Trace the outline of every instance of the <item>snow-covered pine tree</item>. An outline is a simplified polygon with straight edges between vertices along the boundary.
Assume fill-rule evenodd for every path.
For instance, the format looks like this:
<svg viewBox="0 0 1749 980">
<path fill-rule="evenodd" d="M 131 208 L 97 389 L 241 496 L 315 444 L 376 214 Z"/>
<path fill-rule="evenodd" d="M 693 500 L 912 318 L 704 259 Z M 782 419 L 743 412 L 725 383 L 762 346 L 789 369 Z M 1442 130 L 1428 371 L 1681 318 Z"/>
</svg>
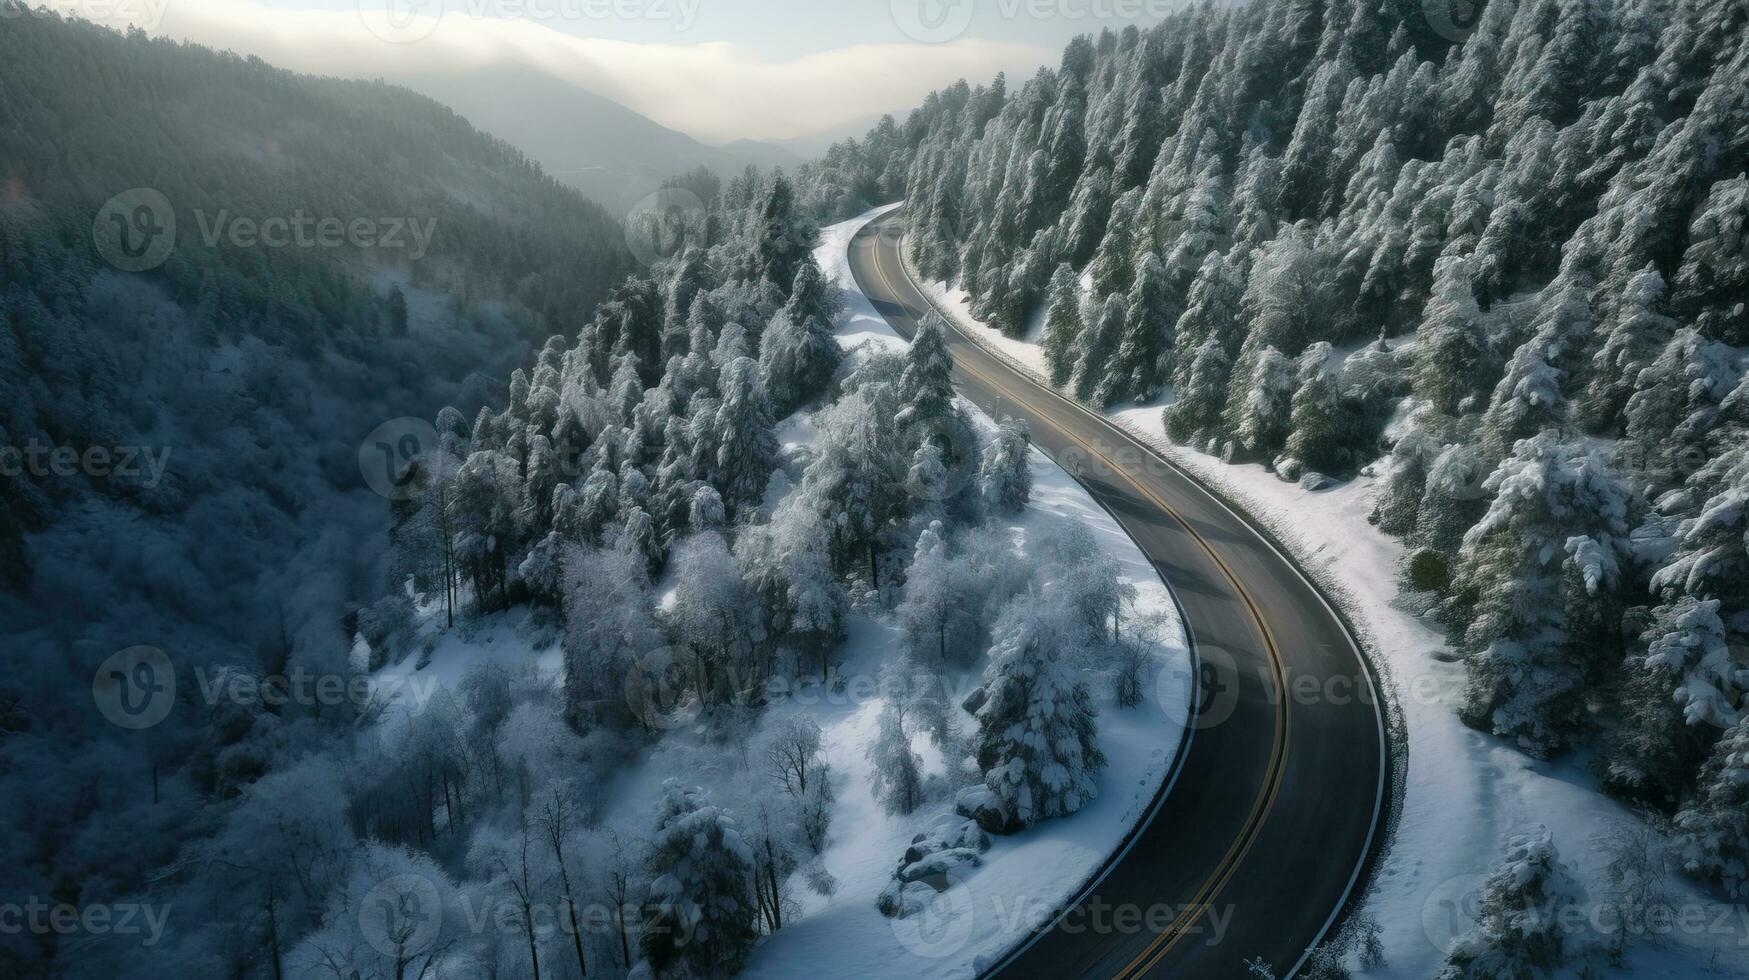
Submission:
<svg viewBox="0 0 1749 980">
<path fill-rule="evenodd" d="M 1454 940 L 1444 969 L 1438 975 L 1438 980 L 1491 980 L 1535 976 L 1554 972 L 1564 963 L 1567 953 L 1564 912 L 1586 898 L 1585 892 L 1561 860 L 1549 831 L 1542 827 L 1508 839 L 1505 861 L 1485 879 L 1474 915 L 1475 923 L 1472 931 Z"/>
<path fill-rule="evenodd" d="M 1068 611 L 1048 597 L 1034 594 L 1011 601 L 997 624 L 985 679 L 986 702 L 977 711 L 976 759 L 985 776 L 985 785 L 1022 826 L 1073 813 L 1097 796 L 1096 776 L 1107 762 L 1097 745 L 1096 711 L 1089 690 L 1068 663 L 1075 653 L 1069 647 L 1074 632 Z"/>
<path fill-rule="evenodd" d="M 1327 473 L 1349 469 L 1351 449 L 1357 448 L 1358 420 L 1345 402 L 1338 385 L 1340 367 L 1327 343 L 1319 342 L 1303 353 L 1298 369 L 1301 381 L 1292 398 L 1285 454 L 1311 469 Z"/>
<path fill-rule="evenodd" d="M 1146 401 L 1156 398 L 1170 373 L 1175 327 L 1183 310 L 1171 293 L 1166 266 L 1157 255 L 1149 253 L 1143 257 L 1127 298 L 1125 331 L 1112 362 L 1106 367 L 1104 377 L 1093 396 L 1095 404 L 1106 405 L 1125 398 Z"/>
<path fill-rule="evenodd" d="M 1436 263 L 1434 293 L 1427 306 L 1415 349 L 1414 393 L 1446 415 L 1455 417 L 1470 410 L 1469 398 L 1482 394 L 1488 371 L 1488 349 L 1481 322 L 1481 312 L 1471 292 L 1467 261 L 1453 255 Z"/>
<path fill-rule="evenodd" d="M 1629 399 L 1634 393 L 1641 373 L 1666 347 L 1675 329 L 1675 321 L 1661 312 L 1665 289 L 1664 280 L 1650 264 L 1627 283 L 1625 293 L 1609 304 L 1613 312 L 1604 329 L 1604 341 L 1593 357 L 1592 374 L 1582 405 L 1582 411 L 1593 431 L 1616 432 Z"/>
<path fill-rule="evenodd" d="M 640 962 L 632 974 L 653 979 L 714 976 L 738 970 L 758 933 L 757 907 L 750 887 L 754 858 L 731 816 L 709 803 L 703 790 L 685 787 L 678 779 L 665 780 L 655 827 L 644 865 L 650 881 L 639 934 Z"/>
<path fill-rule="evenodd" d="M 1044 333 L 1041 345 L 1051 383 L 1060 387 L 1068 383 L 1075 364 L 1074 353 L 1084 327 L 1082 319 L 1079 282 L 1073 268 L 1065 262 L 1057 266 L 1050 281 Z"/>
<path fill-rule="evenodd" d="M 1568 418 L 1565 388 L 1572 367 L 1577 361 L 1594 328 L 1587 285 L 1579 275 L 1565 271 L 1545 289 L 1533 326 L 1533 337 L 1516 350 L 1497 385 L 1482 424 L 1482 452 L 1491 458 L 1503 458 L 1518 440 L 1527 438 L 1546 428 L 1564 424 Z"/>
<path fill-rule="evenodd" d="M 1175 441 L 1188 444 L 1206 436 L 1220 424 L 1232 367 L 1231 360 L 1219 336 L 1211 333 L 1194 353 L 1187 376 L 1178 386 L 1176 401 L 1163 411 L 1166 433 Z"/>
<path fill-rule="evenodd" d="M 1004 417 L 999 424 L 997 433 L 983 449 L 978 478 L 979 488 L 987 513 L 1009 515 L 1019 513 L 1030 500 L 1032 489 L 1032 473 L 1029 455 L 1030 439 L 1028 428 L 1024 419 Z"/>
<path fill-rule="evenodd" d="M 723 396 L 712 424 L 712 442 L 717 448 L 713 483 L 718 487 L 731 518 L 758 504 L 763 495 L 776 459 L 777 447 L 769 404 L 759 380 L 758 364 L 751 358 L 742 355 L 724 367 L 721 384 Z"/>
<path fill-rule="evenodd" d="M 1611 793 L 1670 811 L 1676 806 L 1716 735 L 1737 719 L 1736 700 L 1749 685 L 1749 667 L 1733 663 L 1717 601 L 1684 597 L 1673 605 L 1659 606 L 1642 638 L 1646 649 L 1628 660 L 1622 693 L 1619 723 L 1604 754 L 1603 786 Z"/>
<path fill-rule="evenodd" d="M 1749 712 L 1719 739 L 1700 773 L 1696 792 L 1675 819 L 1680 858 L 1689 873 L 1719 882 L 1729 895 L 1738 898 L 1749 895 Z"/>
<path fill-rule="evenodd" d="M 1565 444 L 1551 431 L 1520 442 L 1483 487 L 1494 496 L 1487 514 L 1465 535 L 1447 613 L 1451 626 L 1460 633 L 1469 673 L 1461 716 L 1468 724 L 1512 739 L 1527 752 L 1544 757 L 1571 744 L 1582 731 L 1587 719 L 1586 703 L 1608 661 L 1576 616 L 1597 617 L 1608 627 L 1610 603 L 1626 555 L 1630 493 L 1594 455 Z"/>
<path fill-rule="evenodd" d="M 1091 401 L 1099 387 L 1106 378 L 1126 329 L 1126 310 L 1125 297 L 1120 294 L 1111 294 L 1101 303 L 1094 303 L 1088 312 L 1090 317 L 1087 327 L 1081 334 L 1073 356 L 1076 365 L 1073 378 L 1073 395 L 1084 401 Z"/>
<path fill-rule="evenodd" d="M 1705 203 L 1695 215 L 1690 228 L 1690 243 L 1673 282 L 1672 305 L 1684 319 L 1692 322 L 1708 338 L 1736 345 L 1749 344 L 1749 304 L 1743 300 L 1749 293 L 1749 174 L 1743 174 L 1714 184 Z"/>
<path fill-rule="evenodd" d="M 1230 430 L 1241 446 L 1254 453 L 1270 458 L 1281 448 L 1289 432 L 1292 399 L 1295 388 L 1295 374 L 1292 362 L 1273 347 L 1266 346 L 1251 360 L 1252 372 L 1230 421 Z"/>
</svg>

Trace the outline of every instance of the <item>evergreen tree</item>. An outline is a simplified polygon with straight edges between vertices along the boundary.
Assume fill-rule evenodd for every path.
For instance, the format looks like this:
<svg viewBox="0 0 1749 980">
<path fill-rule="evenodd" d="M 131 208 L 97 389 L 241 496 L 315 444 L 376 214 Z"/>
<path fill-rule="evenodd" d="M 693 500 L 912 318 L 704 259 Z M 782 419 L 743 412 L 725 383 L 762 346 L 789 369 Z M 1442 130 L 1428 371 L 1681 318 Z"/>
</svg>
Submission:
<svg viewBox="0 0 1749 980">
<path fill-rule="evenodd" d="M 1676 817 L 1676 830 L 1682 864 L 1692 874 L 1716 881 L 1735 899 L 1749 894 L 1749 714 L 1744 715 L 1717 743 L 1700 773 L 1697 793 Z"/>
<path fill-rule="evenodd" d="M 758 934 L 757 906 L 749 888 L 755 859 L 732 818 L 718 807 L 709 804 L 702 789 L 687 789 L 676 779 L 663 783 L 663 797 L 658 805 L 656 825 L 645 862 L 650 897 L 643 907 L 639 941 L 643 967 L 655 978 L 701 976 L 737 971 Z"/>
<path fill-rule="evenodd" d="M 1043 337 L 1041 345 L 1051 383 L 1059 387 L 1066 385 L 1074 368 L 1074 352 L 1084 329 L 1082 320 L 1079 283 L 1072 267 L 1066 263 L 1058 265 L 1052 276 L 1049 287 L 1049 298 Z"/>
<path fill-rule="evenodd" d="M 1025 420 L 1004 417 L 999 424 L 997 435 L 984 447 L 979 470 L 979 487 L 987 512 L 994 514 L 1016 514 L 1023 510 L 1030 499 L 1032 491 L 1032 473 L 1029 455 L 1030 437 Z"/>
<path fill-rule="evenodd" d="M 1074 375 L 1073 393 L 1077 399 L 1091 402 L 1111 367 L 1126 329 L 1126 306 L 1122 295 L 1112 294 L 1089 311 L 1094 315 L 1087 328 L 1081 334 L 1073 358 L 1076 364 Z"/>
<path fill-rule="evenodd" d="M 776 459 L 777 447 L 769 406 L 759 381 L 757 364 L 749 357 L 739 357 L 725 368 L 722 381 L 723 399 L 717 409 L 711 434 L 717 453 L 714 484 L 718 487 L 731 518 L 759 504 Z"/>
<path fill-rule="evenodd" d="M 1605 327 L 1604 342 L 1593 357 L 1592 372 L 1583 407 L 1586 416 L 1593 429 L 1606 432 L 1615 430 L 1640 375 L 1667 345 L 1674 331 L 1675 322 L 1660 312 L 1664 293 L 1664 281 L 1655 268 L 1648 266 L 1629 281 L 1625 294 L 1612 303 L 1614 311 Z"/>
<path fill-rule="evenodd" d="M 1699 601 L 1687 596 L 1675 604 L 1658 607 L 1644 636 L 1645 650 L 1627 663 L 1628 677 L 1621 695 L 1622 717 L 1605 757 L 1604 786 L 1607 791 L 1670 811 L 1676 805 L 1716 734 L 1730 725 L 1739 715 L 1732 702 L 1749 686 L 1749 669 L 1733 663 L 1717 600 Z"/>
<path fill-rule="evenodd" d="M 1030 596 L 1011 603 L 996 628 L 985 678 L 986 700 L 977 712 L 976 758 L 988 788 L 1021 826 L 1073 813 L 1097 796 L 1096 775 L 1107 763 L 1098 747 L 1094 704 L 1086 685 L 1071 668 L 1070 629 L 1064 609 L 1043 596 Z"/>
<path fill-rule="evenodd" d="M 1105 379 L 1094 393 L 1095 403 L 1105 405 L 1126 398 L 1148 401 L 1156 398 L 1170 373 L 1176 325 L 1183 309 L 1172 299 L 1165 266 L 1157 255 L 1149 254 L 1143 257 L 1127 299 L 1124 334 L 1112 363 L 1106 368 Z"/>
<path fill-rule="evenodd" d="M 1195 352 L 1188 375 L 1177 391 L 1177 400 L 1164 410 L 1165 426 L 1168 435 L 1177 442 L 1190 443 L 1212 432 L 1220 423 L 1231 370 L 1231 361 L 1218 336 L 1210 334 Z"/>
<path fill-rule="evenodd" d="M 1484 485 L 1495 496 L 1486 516 L 1465 535 L 1454 585 L 1456 596 L 1448 614 L 1461 635 L 1469 673 L 1461 716 L 1471 725 L 1511 738 L 1533 755 L 1545 756 L 1572 743 L 1586 723 L 1586 704 L 1603 668 L 1588 619 L 1607 621 L 1628 534 L 1629 493 L 1595 458 L 1564 446 L 1551 431 L 1521 442 Z"/>
<path fill-rule="evenodd" d="M 1508 839 L 1505 861 L 1485 879 L 1475 912 L 1475 925 L 1472 931 L 1454 940 L 1445 966 L 1437 980 L 1488 980 L 1492 978 L 1525 977 L 1554 972 L 1564 963 L 1567 952 L 1563 912 L 1585 900 L 1585 894 L 1562 861 L 1546 827 Z"/>
<path fill-rule="evenodd" d="M 1414 390 L 1416 395 L 1445 415 L 1456 416 L 1470 410 L 1469 399 L 1481 393 L 1480 385 L 1487 372 L 1488 349 L 1481 323 L 1481 313 L 1471 292 L 1467 264 L 1461 257 L 1443 258 L 1436 266 L 1434 293 L 1427 306 L 1424 320 L 1417 337 L 1414 371 Z"/>
</svg>

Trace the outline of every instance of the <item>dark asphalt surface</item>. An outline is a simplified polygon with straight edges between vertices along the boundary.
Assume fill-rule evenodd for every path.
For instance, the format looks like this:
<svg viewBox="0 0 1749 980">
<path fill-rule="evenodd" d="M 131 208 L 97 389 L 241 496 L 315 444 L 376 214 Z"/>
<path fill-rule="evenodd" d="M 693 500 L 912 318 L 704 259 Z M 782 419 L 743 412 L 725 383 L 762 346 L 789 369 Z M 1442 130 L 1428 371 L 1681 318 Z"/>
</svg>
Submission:
<svg viewBox="0 0 1749 980">
<path fill-rule="evenodd" d="M 1135 540 L 1178 596 L 1198 656 L 1199 710 L 1170 786 L 1129 848 L 1026 945 L 987 971 L 1013 977 L 1247 977 L 1246 961 L 1259 956 L 1283 979 L 1298 968 L 1360 882 L 1383 825 L 1389 753 L 1376 686 L 1341 621 L 1311 585 L 1255 529 L 1191 479 L 1117 428 L 1032 380 L 950 326 L 949 342 L 961 394 L 993 416 L 1025 417 L 1035 445 L 1075 475 Z M 902 208 L 868 225 L 850 244 L 850 266 L 860 287 L 894 328 L 908 338 L 930 305 L 903 269 L 897 250 L 904 220 Z"/>
</svg>

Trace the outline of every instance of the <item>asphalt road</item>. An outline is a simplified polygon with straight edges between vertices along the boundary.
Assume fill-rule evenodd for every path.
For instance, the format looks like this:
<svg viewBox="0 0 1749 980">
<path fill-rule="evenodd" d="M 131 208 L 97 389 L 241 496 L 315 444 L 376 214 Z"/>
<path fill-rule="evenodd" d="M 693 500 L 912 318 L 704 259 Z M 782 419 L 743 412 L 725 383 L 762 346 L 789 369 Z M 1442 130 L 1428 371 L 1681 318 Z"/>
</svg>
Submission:
<svg viewBox="0 0 1749 980">
<path fill-rule="evenodd" d="M 1113 425 L 1035 382 L 951 326 L 947 334 L 960 393 L 993 416 L 1024 417 L 1035 445 L 1075 475 L 1136 541 L 1173 590 L 1188 623 L 1201 682 L 1189 739 L 1181 745 L 1175 773 L 1139 831 L 1069 907 L 986 973 L 1017 977 L 1247 977 L 1246 961 L 1258 956 L 1284 979 L 1298 969 L 1363 880 L 1382 830 L 1390 754 L 1377 687 L 1352 639 L 1328 603 L 1254 527 L 1179 470 Z M 850 243 L 850 268 L 863 291 L 896 330 L 908 338 L 930 306 L 899 261 L 902 209 L 871 223 Z"/>
</svg>

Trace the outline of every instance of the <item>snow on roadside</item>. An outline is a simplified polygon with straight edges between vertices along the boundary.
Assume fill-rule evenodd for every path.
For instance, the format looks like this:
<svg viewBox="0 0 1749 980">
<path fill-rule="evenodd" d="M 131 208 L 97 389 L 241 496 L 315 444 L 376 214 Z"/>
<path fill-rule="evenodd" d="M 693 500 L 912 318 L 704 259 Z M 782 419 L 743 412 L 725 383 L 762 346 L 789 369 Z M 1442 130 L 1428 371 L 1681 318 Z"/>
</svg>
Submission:
<svg viewBox="0 0 1749 980">
<path fill-rule="evenodd" d="M 1451 660 L 1442 632 L 1400 605 L 1397 570 L 1405 546 L 1368 522 L 1376 488 L 1373 478 L 1362 476 L 1323 492 L 1309 493 L 1256 465 L 1236 464 L 1170 442 L 1164 431 L 1161 402 L 1117 407 L 1103 414 L 1264 525 L 1350 617 L 1402 709 L 1408 737 L 1407 779 L 1396 834 L 1375 874 L 1366 907 L 1382 925 L 1387 965 L 1356 976 L 1423 977 L 1436 973 L 1451 939 L 1467 931 L 1479 881 L 1499 864 L 1508 836 L 1539 824 L 1549 827 L 1562 856 L 1594 896 L 1571 947 L 1601 943 L 1613 911 L 1606 906 L 1605 857 L 1598 836 L 1640 820 L 1632 810 L 1601 794 L 1585 753 L 1552 762 L 1534 761 L 1505 742 L 1462 725 L 1455 712 L 1463 690 L 1464 668 Z M 1693 925 L 1672 924 L 1662 943 L 1630 945 L 1625 966 L 1632 975 L 1749 975 L 1749 907 L 1725 905 L 1686 879 L 1670 882 L 1672 912 L 1691 917 Z M 937 281 L 922 287 L 967 335 L 1045 382 L 1043 355 L 1035 343 L 1012 339 L 970 317 L 963 293 Z"/>
<path fill-rule="evenodd" d="M 1171 597 L 1152 566 L 1110 517 L 1063 471 L 1035 450 L 1032 454 L 1034 501 L 1010 526 L 1022 548 L 1057 524 L 1083 523 L 1138 591 L 1137 612 L 1169 615 L 1175 635 L 1152 689 L 1160 693 L 1133 710 L 1100 705 L 1099 739 L 1110 765 L 1099 777 L 1100 796 L 1072 817 L 1050 821 L 1017 835 L 996 839 L 982 866 L 945 894 L 928 914 L 906 920 L 886 919 L 874 902 L 913 835 L 955 819 L 949 799 L 933 801 L 909 816 L 888 817 L 869 792 L 866 751 L 883 703 L 877 695 L 860 704 L 814 712 L 825 731 L 826 757 L 842 781 L 833 819 L 833 840 L 822 860 L 841 888 L 829 901 L 808 894 L 806 913 L 763 942 L 750 959 L 745 975 L 760 978 L 838 976 L 926 978 L 973 977 L 983 965 L 1013 947 L 1092 876 L 1146 812 L 1176 755 L 1189 699 L 1189 654 Z M 869 342 L 904 345 L 855 285 L 848 268 L 847 245 L 858 229 L 891 208 L 882 208 L 823 230 L 816 257 L 829 279 L 845 288 L 846 307 L 837 333 L 847 349 Z M 873 673 L 877 665 L 896 656 L 897 634 L 890 626 L 858 616 L 843 655 L 845 673 Z M 916 742 L 930 772 L 939 772 L 943 761 L 921 737 Z M 980 681 L 975 674 L 964 679 L 964 694 Z M 993 423 L 977 413 L 978 424 L 988 429 Z M 961 712 L 962 727 L 975 724 Z"/>
</svg>

